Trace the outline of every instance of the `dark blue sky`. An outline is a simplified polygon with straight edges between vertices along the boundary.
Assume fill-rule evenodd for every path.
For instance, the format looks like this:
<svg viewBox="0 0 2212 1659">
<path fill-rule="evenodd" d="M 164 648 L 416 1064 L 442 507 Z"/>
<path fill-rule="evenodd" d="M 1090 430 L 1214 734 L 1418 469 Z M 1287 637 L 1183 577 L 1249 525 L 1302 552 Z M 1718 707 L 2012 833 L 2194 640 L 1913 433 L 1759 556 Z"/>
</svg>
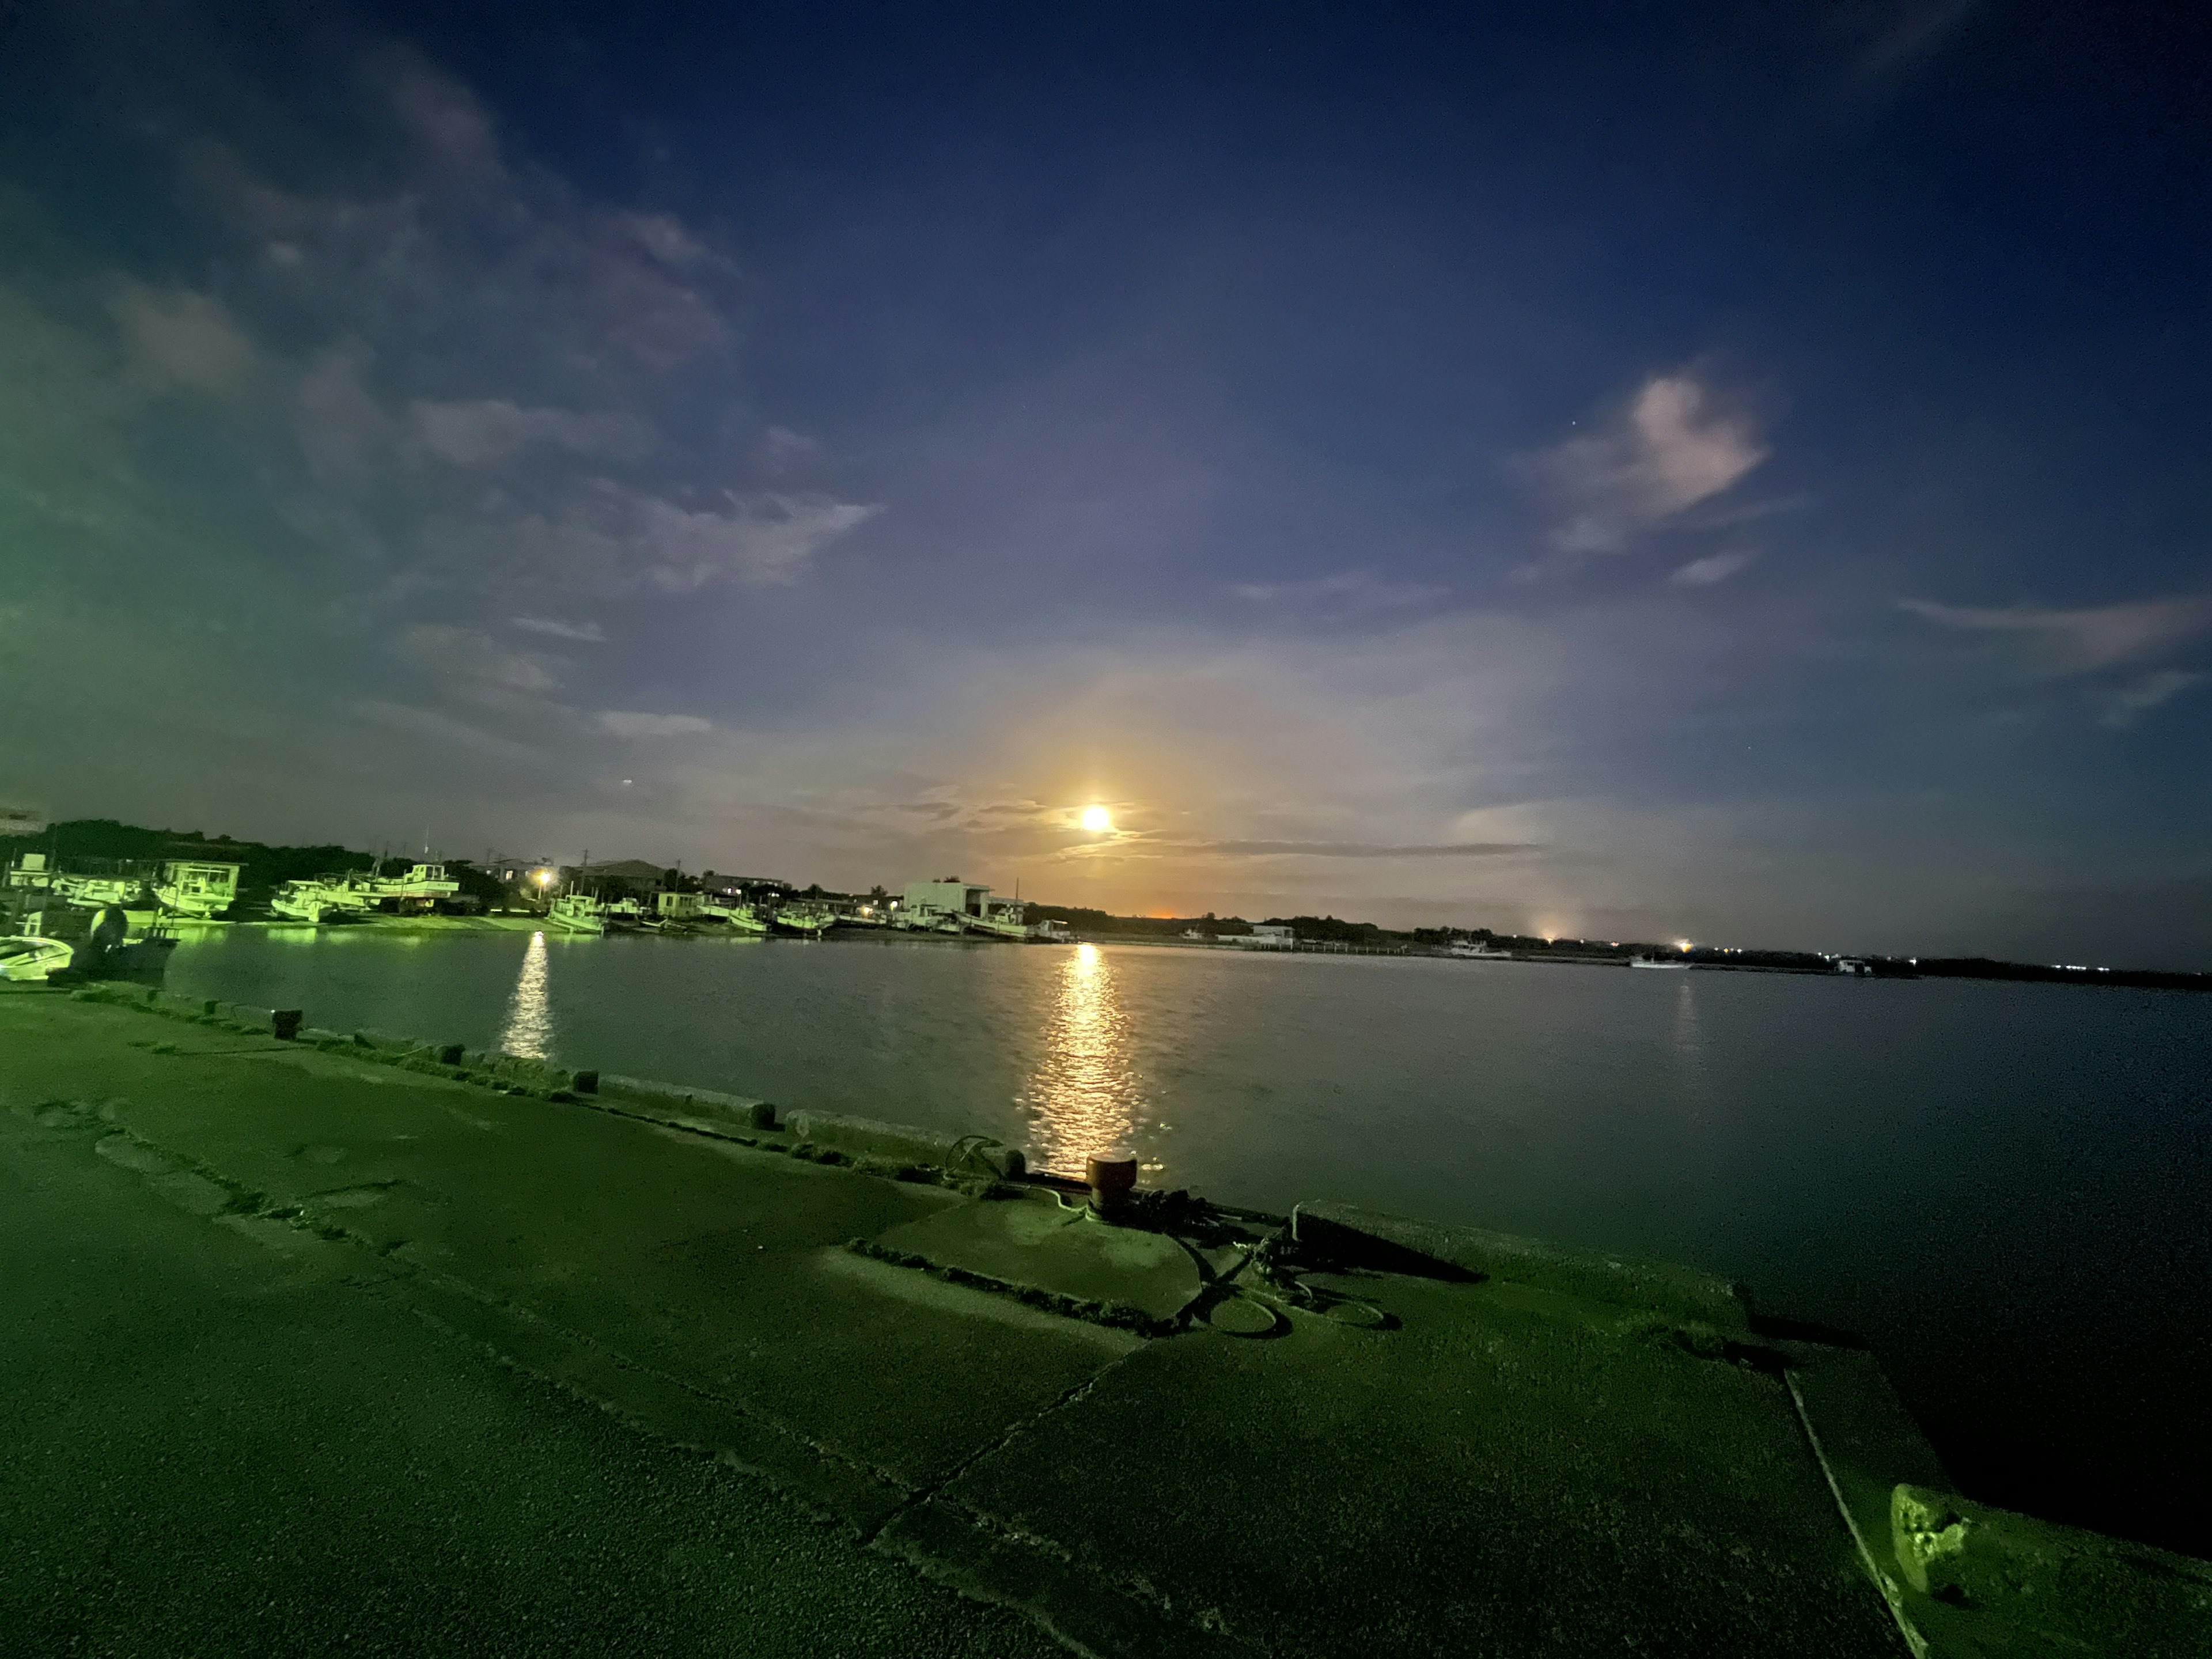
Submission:
<svg viewBox="0 0 2212 1659">
<path fill-rule="evenodd" d="M 0 633 L 19 717 L 0 743 L 0 799 L 245 834 L 653 857 L 853 884 L 948 872 L 1114 908 L 1344 913 L 1621 935 L 2212 966 L 2212 653 L 2209 33 L 2195 8 L 2033 8 L 1990 3 L 1466 8 L 268 7 L 18 7 L 1 14 Z M 1104 838 L 1072 824 L 1093 800 L 1116 815 Z"/>
</svg>

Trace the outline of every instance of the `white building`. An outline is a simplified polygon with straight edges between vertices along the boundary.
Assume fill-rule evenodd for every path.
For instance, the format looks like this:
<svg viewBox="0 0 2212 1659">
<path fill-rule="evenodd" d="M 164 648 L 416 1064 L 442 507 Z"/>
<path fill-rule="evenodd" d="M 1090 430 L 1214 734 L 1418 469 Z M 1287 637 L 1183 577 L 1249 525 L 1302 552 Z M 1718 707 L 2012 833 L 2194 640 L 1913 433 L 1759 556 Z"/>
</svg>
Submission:
<svg viewBox="0 0 2212 1659">
<path fill-rule="evenodd" d="M 1291 949 L 1296 945 L 1295 929 L 1288 925 L 1274 924 L 1254 925 L 1248 935 L 1224 935 L 1225 942 L 1249 948 Z"/>
<path fill-rule="evenodd" d="M 954 877 L 908 884 L 893 921 L 896 925 L 913 930 L 981 933 L 1000 937 L 1020 939 L 1031 936 L 1023 922 L 1024 908 L 1018 900 L 993 899 L 988 885 L 969 883 Z"/>
</svg>

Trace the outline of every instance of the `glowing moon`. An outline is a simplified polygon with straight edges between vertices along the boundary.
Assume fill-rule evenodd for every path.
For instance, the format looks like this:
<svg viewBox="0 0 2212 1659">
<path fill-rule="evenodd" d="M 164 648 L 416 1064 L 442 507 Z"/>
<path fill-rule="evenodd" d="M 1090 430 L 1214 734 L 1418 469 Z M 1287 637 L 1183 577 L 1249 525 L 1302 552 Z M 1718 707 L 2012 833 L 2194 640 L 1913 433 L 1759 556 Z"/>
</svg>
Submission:
<svg viewBox="0 0 2212 1659">
<path fill-rule="evenodd" d="M 1079 824 L 1084 830 L 1093 833 L 1103 833 L 1114 828 L 1109 811 L 1103 805 L 1094 805 L 1083 809 L 1079 816 Z"/>
</svg>

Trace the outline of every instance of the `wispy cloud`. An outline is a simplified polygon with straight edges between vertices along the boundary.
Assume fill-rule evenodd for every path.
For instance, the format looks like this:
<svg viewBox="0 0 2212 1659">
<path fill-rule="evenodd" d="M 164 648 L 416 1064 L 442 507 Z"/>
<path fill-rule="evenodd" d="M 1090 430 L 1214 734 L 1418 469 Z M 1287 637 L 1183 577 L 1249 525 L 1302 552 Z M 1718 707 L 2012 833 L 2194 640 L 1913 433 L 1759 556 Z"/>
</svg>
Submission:
<svg viewBox="0 0 2212 1659">
<path fill-rule="evenodd" d="M 1587 435 L 1574 436 L 1530 459 L 1527 466 L 1553 495 L 1566 517 L 1552 538 L 1561 552 L 1585 554 L 1622 551 L 1641 531 L 1661 525 L 1730 489 L 1765 459 L 1771 453 L 1748 417 L 1726 410 L 1712 388 L 1688 370 L 1649 378 L 1627 405 Z"/>
<path fill-rule="evenodd" d="M 427 530 L 425 541 L 452 580 L 474 581 L 514 576 L 580 594 L 690 593 L 722 581 L 757 587 L 785 586 L 799 580 L 820 550 L 883 511 L 881 505 L 843 502 L 825 495 L 724 491 L 720 507 L 698 507 L 604 478 L 556 512 L 437 520 Z"/>
<path fill-rule="evenodd" d="M 1940 52 L 1960 26 L 1983 4 L 1980 0 L 1919 0 L 1905 8 L 1901 16 L 1869 46 L 1851 69 L 1851 81 L 1861 88 L 1881 82 Z"/>
<path fill-rule="evenodd" d="M 1443 597 L 1446 591 L 1434 585 L 1393 580 L 1361 568 L 1285 582 L 1237 584 L 1230 590 L 1237 597 L 1257 604 L 1283 606 L 1301 606 L 1354 613 L 1371 612 L 1428 603 Z"/>
<path fill-rule="evenodd" d="M 2212 595 L 2190 595 L 2088 608 L 1963 607 L 1914 599 L 1899 600 L 1901 609 L 1938 626 L 1950 629 L 2008 637 L 2017 644 L 2027 668 L 2045 676 L 2088 674 L 2141 660 L 2186 642 L 2212 629 Z"/>
<path fill-rule="evenodd" d="M 690 591 L 721 577 L 757 586 L 794 580 L 818 550 L 884 511 L 880 505 L 841 502 L 823 495 L 742 495 L 727 493 L 728 510 L 693 511 L 654 496 L 635 498 L 639 540 L 653 580 L 665 590 Z"/>
<path fill-rule="evenodd" d="M 1668 579 L 1672 585 L 1695 587 L 1715 586 L 1738 574 L 1756 561 L 1759 555 L 1756 550 L 1743 550 L 1711 555 L 1690 562 L 1677 568 Z"/>
<path fill-rule="evenodd" d="M 709 733 L 714 729 L 712 722 L 700 717 L 678 714 L 661 714 L 608 710 L 593 715 L 592 723 L 599 731 L 618 738 L 633 739 L 668 738 Z"/>
<path fill-rule="evenodd" d="M 116 278 L 108 306 L 134 355 L 137 367 L 160 380 L 206 392 L 229 394 L 242 391 L 260 366 L 260 353 L 224 306 L 214 298 L 186 289 L 160 289 L 125 277 Z"/>
<path fill-rule="evenodd" d="M 520 630 L 577 642 L 603 643 L 606 636 L 601 625 L 596 623 L 570 623 L 554 618 L 523 616 L 512 618 L 510 625 Z"/>
<path fill-rule="evenodd" d="M 478 630 L 444 624 L 423 624 L 409 629 L 400 641 L 404 653 L 419 663 L 450 678 L 526 693 L 545 693 L 553 690 L 557 683 L 546 660 L 532 653 L 514 651 Z"/>
<path fill-rule="evenodd" d="M 1089 842 L 1065 851 L 1062 857 L 1078 857 L 1108 851 L 1124 855 L 1193 856 L 1224 859 L 1267 859 L 1286 858 L 1371 860 L 1491 859 L 1543 850 L 1538 843 L 1507 842 L 1389 843 L 1344 841 L 1216 840 L 1164 835 L 1138 835 Z"/>
<path fill-rule="evenodd" d="M 2132 725 L 2137 718 L 2211 678 L 2203 672 L 2162 670 L 2150 672 L 2106 695 L 2102 725 L 2121 729 Z"/>
<path fill-rule="evenodd" d="M 417 400 L 410 406 L 410 416 L 416 441 L 421 449 L 448 463 L 463 467 L 481 468 L 496 465 L 535 442 L 549 443 L 574 453 L 634 459 L 651 447 L 651 434 L 642 421 L 628 414 L 580 412 L 559 408 L 526 408 L 505 398 L 443 403 Z"/>
</svg>

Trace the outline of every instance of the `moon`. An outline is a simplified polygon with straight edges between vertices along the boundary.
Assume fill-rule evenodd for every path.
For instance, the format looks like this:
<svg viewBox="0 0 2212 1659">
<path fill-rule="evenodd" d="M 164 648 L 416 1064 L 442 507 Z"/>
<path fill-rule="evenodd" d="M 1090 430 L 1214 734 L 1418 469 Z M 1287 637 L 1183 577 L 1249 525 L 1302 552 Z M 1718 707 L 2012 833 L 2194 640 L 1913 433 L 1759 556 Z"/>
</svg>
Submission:
<svg viewBox="0 0 2212 1659">
<path fill-rule="evenodd" d="M 1079 824 L 1086 832 L 1101 833 L 1110 830 L 1113 827 L 1112 818 L 1108 810 L 1103 805 L 1093 805 L 1084 808 L 1079 816 Z"/>
</svg>

